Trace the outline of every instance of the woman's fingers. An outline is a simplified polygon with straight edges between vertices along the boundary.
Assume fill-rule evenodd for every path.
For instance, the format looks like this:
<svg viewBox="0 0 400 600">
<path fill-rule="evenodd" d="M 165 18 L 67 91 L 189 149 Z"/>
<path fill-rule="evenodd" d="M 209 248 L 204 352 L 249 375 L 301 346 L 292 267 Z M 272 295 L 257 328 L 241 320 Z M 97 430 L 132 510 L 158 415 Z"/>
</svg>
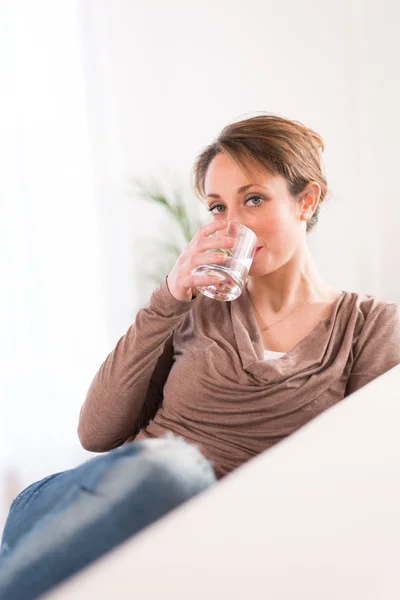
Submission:
<svg viewBox="0 0 400 600">
<path fill-rule="evenodd" d="M 219 248 L 224 249 L 229 249 L 234 247 L 237 242 L 234 238 L 226 236 L 220 236 L 216 237 L 211 237 L 201 238 L 198 242 L 196 246 L 196 252 L 204 252 L 208 250 L 215 250 Z"/>
<path fill-rule="evenodd" d="M 198 267 L 203 265 L 207 265 L 215 263 L 221 263 L 225 261 L 227 257 L 226 253 L 222 252 L 223 253 L 217 252 L 210 252 L 206 253 L 191 254 L 189 261 L 189 265 L 190 269 L 194 269 Z"/>
<path fill-rule="evenodd" d="M 207 237 L 218 231 L 222 230 L 227 228 L 227 221 L 220 220 L 214 221 L 205 225 L 201 226 L 195 235 L 192 241 L 195 240 L 199 240 L 200 238 Z"/>
<path fill-rule="evenodd" d="M 219 283 L 221 282 L 221 278 L 208 275 L 198 275 L 192 274 L 182 278 L 181 283 L 184 287 L 192 288 L 196 288 L 198 286 L 208 286 Z"/>
<path fill-rule="evenodd" d="M 214 233 L 225 230 L 227 226 L 227 221 L 218 220 L 201 227 L 178 259 L 167 278 L 169 290 L 174 297 L 179 300 L 190 301 L 193 296 L 192 289 L 198 286 L 205 286 L 217 283 L 221 279 L 206 275 L 194 275 L 193 272 L 198 266 L 224 262 L 226 259 L 226 253 L 222 252 L 207 252 L 207 250 L 228 249 L 233 247 L 236 243 L 235 239 L 223 235 L 210 237 Z"/>
</svg>

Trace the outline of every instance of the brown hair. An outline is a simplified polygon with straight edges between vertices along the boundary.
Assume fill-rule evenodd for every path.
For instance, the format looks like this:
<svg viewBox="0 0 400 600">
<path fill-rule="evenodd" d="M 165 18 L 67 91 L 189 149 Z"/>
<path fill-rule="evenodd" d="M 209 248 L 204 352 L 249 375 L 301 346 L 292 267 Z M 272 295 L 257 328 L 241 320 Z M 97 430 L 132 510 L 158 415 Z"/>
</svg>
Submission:
<svg viewBox="0 0 400 600">
<path fill-rule="evenodd" d="M 205 148 L 197 158 L 193 167 L 194 185 L 196 191 L 200 197 L 204 197 L 204 183 L 207 170 L 212 160 L 218 153 L 223 152 L 230 156 L 242 168 L 248 173 L 250 164 L 256 164 L 265 168 L 273 175 L 279 174 L 286 179 L 290 193 L 295 197 L 299 196 L 309 182 L 316 181 L 321 185 L 321 194 L 319 203 L 312 217 L 307 223 L 307 233 L 317 224 L 320 205 L 326 197 L 327 191 L 327 182 L 323 171 L 321 155 L 324 149 L 324 143 L 321 136 L 301 123 L 289 120 L 270 114 L 265 114 L 252 117 L 227 125 L 214 142 Z"/>
</svg>

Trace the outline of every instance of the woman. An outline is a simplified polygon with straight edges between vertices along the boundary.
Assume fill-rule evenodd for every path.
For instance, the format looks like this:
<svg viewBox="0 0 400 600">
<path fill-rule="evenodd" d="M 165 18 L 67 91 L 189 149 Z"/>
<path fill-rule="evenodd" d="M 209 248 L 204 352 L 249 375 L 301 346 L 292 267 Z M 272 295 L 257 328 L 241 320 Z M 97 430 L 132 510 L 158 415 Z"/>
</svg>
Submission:
<svg viewBox="0 0 400 600">
<path fill-rule="evenodd" d="M 0 575 L 0 598 L 32 598 L 81 568 L 175 506 L 209 486 L 251 458 L 288 436 L 309 420 L 400 362 L 400 307 L 366 295 L 338 290 L 326 284 L 317 272 L 305 236 L 317 223 L 320 207 L 328 191 L 321 163 L 323 142 L 319 135 L 297 122 L 265 114 L 232 124 L 199 156 L 194 166 L 195 186 L 213 216 L 213 222 L 199 230 L 169 274 L 97 372 L 81 411 L 78 432 L 83 447 L 94 452 L 108 452 L 69 471 L 53 475 L 25 489 L 13 503 L 3 536 L 3 565 Z M 244 224 L 257 234 L 257 248 L 244 293 L 234 302 L 218 302 L 196 294 L 196 286 L 214 283 L 211 277 L 192 274 L 197 266 L 224 259 L 206 251 L 217 247 L 212 233 L 222 228 L 228 219 Z M 235 241 L 225 238 L 222 247 L 233 247 Z"/>
</svg>

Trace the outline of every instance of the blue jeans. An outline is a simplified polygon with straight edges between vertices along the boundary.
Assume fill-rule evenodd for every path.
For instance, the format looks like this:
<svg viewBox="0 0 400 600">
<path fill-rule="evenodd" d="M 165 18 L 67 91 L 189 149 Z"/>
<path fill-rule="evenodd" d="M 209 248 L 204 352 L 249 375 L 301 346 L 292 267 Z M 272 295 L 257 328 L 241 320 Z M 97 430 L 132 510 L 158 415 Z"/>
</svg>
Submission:
<svg viewBox="0 0 400 600">
<path fill-rule="evenodd" d="M 30 600 L 36 598 L 190 498 L 213 484 L 216 480 L 211 464 L 195 447 L 171 436 L 129 443 L 106 454 L 94 457 L 76 468 L 50 475 L 28 487 L 19 494 L 12 504 L 3 533 L 0 558 L 0 600 Z"/>
</svg>

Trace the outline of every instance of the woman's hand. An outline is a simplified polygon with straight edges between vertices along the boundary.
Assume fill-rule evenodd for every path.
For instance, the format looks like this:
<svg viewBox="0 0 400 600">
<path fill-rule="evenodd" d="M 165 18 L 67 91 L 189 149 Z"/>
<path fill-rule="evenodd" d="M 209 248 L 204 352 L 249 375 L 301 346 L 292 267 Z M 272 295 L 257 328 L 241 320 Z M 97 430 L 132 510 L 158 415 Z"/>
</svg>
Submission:
<svg viewBox="0 0 400 600">
<path fill-rule="evenodd" d="M 200 266 L 210 264 L 223 263 L 226 259 L 226 253 L 222 252 L 205 252 L 208 250 L 215 250 L 221 248 L 228 249 L 234 247 L 236 240 L 230 237 L 221 236 L 209 237 L 210 235 L 227 227 L 227 223 L 221 220 L 202 226 L 180 256 L 166 279 L 170 293 L 178 300 L 187 301 L 191 301 L 193 296 L 193 288 L 197 286 L 207 286 L 221 282 L 219 278 L 206 275 L 193 275 L 193 270 Z"/>
</svg>

